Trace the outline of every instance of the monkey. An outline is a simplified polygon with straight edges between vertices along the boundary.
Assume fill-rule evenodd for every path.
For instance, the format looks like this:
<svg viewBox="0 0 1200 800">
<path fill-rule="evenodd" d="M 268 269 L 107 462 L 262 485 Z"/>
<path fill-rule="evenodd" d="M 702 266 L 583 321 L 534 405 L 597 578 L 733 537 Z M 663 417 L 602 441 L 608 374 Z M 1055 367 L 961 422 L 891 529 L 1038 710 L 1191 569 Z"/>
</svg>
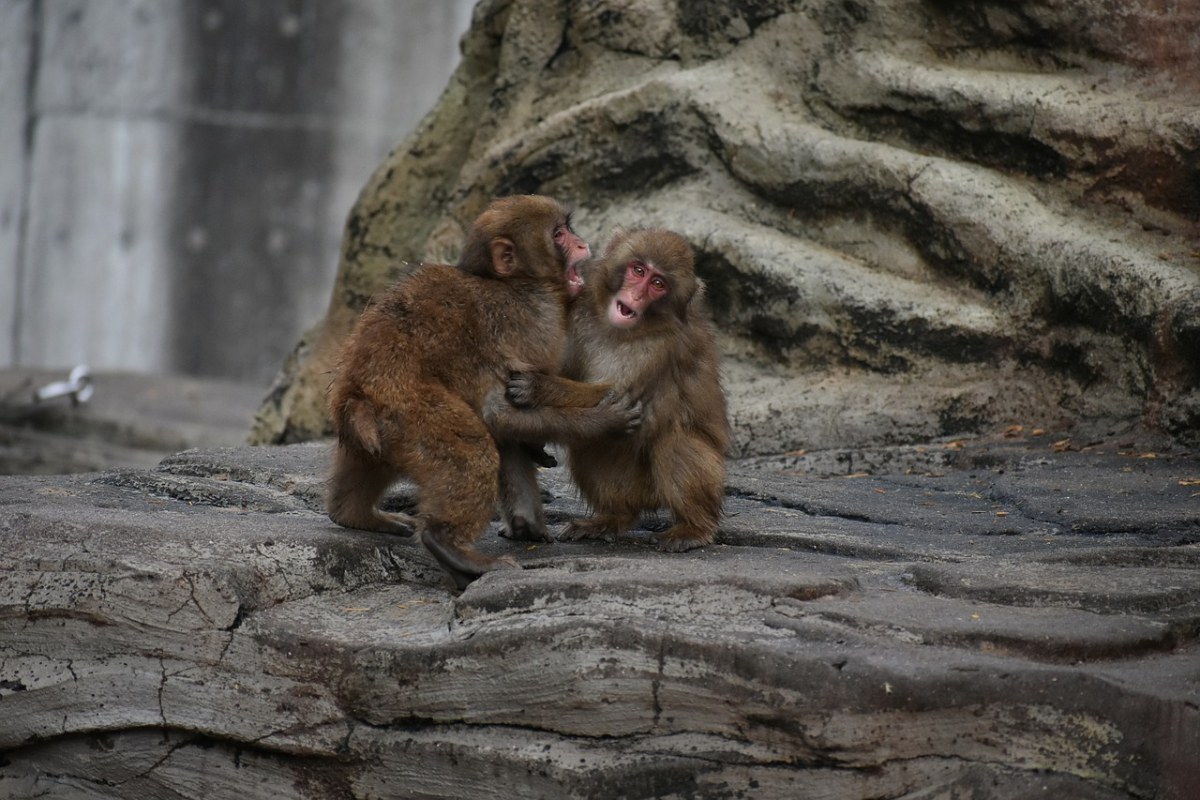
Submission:
<svg viewBox="0 0 1200 800">
<path fill-rule="evenodd" d="M 492 391 L 485 400 L 484 417 L 489 428 L 506 427 L 510 439 L 522 439 L 521 443 L 499 443 L 501 461 L 499 487 L 500 505 L 505 524 L 500 535 L 514 540 L 549 542 L 555 541 L 546 526 L 542 500 L 536 477 L 536 467 L 557 467 L 557 462 L 542 446 L 550 434 L 557 433 L 553 438 L 561 442 L 570 437 L 561 430 L 562 425 L 542 415 L 526 413 L 514 415 L 514 408 L 504 398 L 502 392 Z M 574 407 L 590 409 L 605 399 L 612 387 L 579 384 L 573 381 Z M 568 260 L 565 273 L 569 299 L 577 295 L 582 286 L 579 268 L 581 262 L 590 256 L 590 250 L 583 257 Z M 475 275 L 498 277 L 491 260 L 480 258 L 464 258 L 459 261 L 458 268 Z M 635 402 L 631 408 L 630 427 L 636 427 L 640 423 L 639 407 Z M 510 429 L 518 420 L 522 430 Z M 570 213 L 566 223 L 570 226 Z"/>
<path fill-rule="evenodd" d="M 594 407 L 550 409 L 536 415 L 518 415 L 502 401 L 507 377 L 515 369 L 557 374 L 566 340 L 567 271 L 591 256 L 589 246 L 572 230 L 568 210 L 549 197 L 526 195 L 495 199 L 471 226 L 458 265 L 424 264 L 370 301 L 345 340 L 329 391 L 329 409 L 336 436 L 326 504 L 330 519 L 346 527 L 410 536 L 419 529 L 421 541 L 460 590 L 489 570 L 518 567 L 511 557 L 491 558 L 473 546 L 488 525 L 499 498 L 501 456 L 534 460 L 525 446 L 621 431 L 640 421 L 640 405 L 599 386 L 590 392 Z M 403 475 L 416 483 L 418 516 L 383 513 L 376 506 L 389 485 Z"/>
<path fill-rule="evenodd" d="M 583 285 L 570 287 L 575 294 L 568 319 L 568 340 L 561 376 L 521 372 L 509 377 L 506 396 L 515 406 L 529 408 L 577 405 L 585 398 L 567 378 L 608 386 L 642 400 L 641 424 L 630 436 L 607 434 L 567 445 L 569 471 L 593 512 L 592 518 L 572 520 L 558 538 L 564 540 L 615 537 L 633 525 L 642 512 L 668 508 L 675 523 L 657 539 L 659 551 L 680 552 L 709 544 L 715 540 L 724 494 L 725 459 L 732 443 L 713 327 L 704 299 L 702 284 L 695 275 L 693 250 L 684 238 L 667 230 L 647 229 L 616 234 L 600 259 L 582 264 Z"/>
</svg>

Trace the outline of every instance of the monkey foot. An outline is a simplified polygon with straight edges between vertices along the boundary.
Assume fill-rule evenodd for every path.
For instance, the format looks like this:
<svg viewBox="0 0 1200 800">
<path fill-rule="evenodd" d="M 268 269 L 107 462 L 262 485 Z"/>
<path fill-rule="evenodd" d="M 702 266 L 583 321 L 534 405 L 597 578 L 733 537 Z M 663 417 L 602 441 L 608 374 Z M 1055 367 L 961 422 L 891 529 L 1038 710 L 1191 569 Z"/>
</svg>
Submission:
<svg viewBox="0 0 1200 800">
<path fill-rule="evenodd" d="M 544 523 L 529 520 L 522 516 L 518 516 L 508 521 L 507 527 L 501 530 L 500 535 L 505 538 L 516 541 L 547 542 L 555 541 L 554 537 L 550 534 Z"/>
<path fill-rule="evenodd" d="M 378 516 L 383 524 L 382 532 L 408 537 L 412 536 L 416 531 L 420 522 L 418 518 L 407 514 L 399 513 L 389 513 L 379 512 Z"/>
<path fill-rule="evenodd" d="M 408 537 L 412 536 L 416 531 L 419 525 L 419 518 L 403 513 L 388 513 L 372 510 L 368 517 L 359 517 L 336 515 L 331 511 L 329 515 L 331 520 L 344 527 Z"/>
<path fill-rule="evenodd" d="M 463 590 L 472 582 L 486 572 L 501 569 L 521 569 L 520 565 L 509 556 L 491 557 L 479 552 L 469 545 L 464 546 L 452 543 L 451 538 L 444 529 L 438 530 L 427 527 L 421 534 L 421 541 L 446 572 L 459 590 Z"/>
<path fill-rule="evenodd" d="M 593 520 L 576 519 L 570 521 L 566 527 L 558 536 L 558 541 L 577 541 L 593 539 L 602 539 L 609 542 L 615 541 L 618 531 L 616 527 L 610 524 Z"/>
<path fill-rule="evenodd" d="M 695 528 L 686 528 L 676 525 L 658 537 L 657 542 L 657 549 L 662 552 L 684 552 L 711 544 L 715 538 L 713 533 L 705 533 Z"/>
</svg>

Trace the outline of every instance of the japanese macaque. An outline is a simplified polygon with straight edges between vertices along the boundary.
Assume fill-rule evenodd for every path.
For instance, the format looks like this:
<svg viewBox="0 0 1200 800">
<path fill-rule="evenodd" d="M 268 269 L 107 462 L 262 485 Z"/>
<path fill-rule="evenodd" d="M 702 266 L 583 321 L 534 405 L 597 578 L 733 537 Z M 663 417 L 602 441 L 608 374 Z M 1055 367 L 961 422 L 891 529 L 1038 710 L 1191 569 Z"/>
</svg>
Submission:
<svg viewBox="0 0 1200 800">
<path fill-rule="evenodd" d="M 692 249 L 681 236 L 666 230 L 640 230 L 616 235 L 601 259 L 582 266 L 583 286 L 571 308 L 563 377 L 606 385 L 643 401 L 641 424 L 632 434 L 608 434 L 568 445 L 568 465 L 574 479 L 593 511 L 593 517 L 571 521 L 559 539 L 613 538 L 635 524 L 642 512 L 666 508 L 674 515 L 674 525 L 658 537 L 659 550 L 681 552 L 713 542 L 717 530 L 724 493 L 725 459 L 731 440 L 712 325 L 695 272 Z M 508 397 L 518 407 L 552 407 L 579 402 L 570 383 L 550 375 L 522 373 L 509 380 Z"/>
<path fill-rule="evenodd" d="M 472 225 L 459 265 L 425 265 L 369 302 L 346 341 L 328 398 L 337 441 L 327 501 L 329 518 L 346 527 L 404 535 L 420 530 L 422 542 L 460 588 L 488 570 L 518 566 L 510 557 L 491 558 L 473 547 L 496 510 L 503 458 L 505 474 L 533 476 L 534 456 L 542 442 L 620 434 L 638 422 L 641 406 L 602 387 L 584 387 L 575 393 L 592 405 L 519 412 L 504 402 L 505 382 L 513 369 L 557 374 L 566 343 L 567 272 L 591 255 L 587 244 L 571 230 L 568 212 L 552 198 L 516 196 L 495 200 Z M 412 479 L 418 490 L 418 517 L 381 512 L 376 506 L 389 485 L 402 475 Z M 512 502 L 529 520 L 517 520 L 517 527 L 535 528 L 541 521 L 541 498 L 526 493 Z"/>
</svg>

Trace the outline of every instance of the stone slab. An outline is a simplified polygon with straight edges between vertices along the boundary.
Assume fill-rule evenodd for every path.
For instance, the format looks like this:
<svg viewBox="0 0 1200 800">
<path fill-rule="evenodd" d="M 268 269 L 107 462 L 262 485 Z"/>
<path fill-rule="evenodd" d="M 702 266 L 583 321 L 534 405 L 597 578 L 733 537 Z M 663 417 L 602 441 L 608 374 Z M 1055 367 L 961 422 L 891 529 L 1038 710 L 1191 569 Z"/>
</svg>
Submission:
<svg viewBox="0 0 1200 800">
<path fill-rule="evenodd" d="M 732 462 L 719 543 L 687 554 L 660 554 L 652 541 L 666 521 L 651 517 L 615 543 L 514 544 L 489 529 L 480 547 L 514 555 L 525 569 L 489 574 L 457 594 L 426 551 L 410 539 L 345 530 L 330 523 L 320 509 L 329 444 L 193 449 L 167 457 L 156 468 L 0 478 L 0 795 L 8 797 L 463 797 L 508 790 L 527 797 L 977 797 L 1191 798 L 1200 780 L 1200 500 L 1191 481 L 1200 469 L 1193 454 L 1152 439 L 1064 448 L 1043 437 L 926 444 L 888 454 L 845 453 Z M 556 524 L 585 510 L 563 469 L 541 473 L 550 519 Z M 387 498 L 392 508 L 412 508 L 416 493 L 403 482 Z M 883 468 L 842 474 L 816 468 L 850 461 Z"/>
</svg>

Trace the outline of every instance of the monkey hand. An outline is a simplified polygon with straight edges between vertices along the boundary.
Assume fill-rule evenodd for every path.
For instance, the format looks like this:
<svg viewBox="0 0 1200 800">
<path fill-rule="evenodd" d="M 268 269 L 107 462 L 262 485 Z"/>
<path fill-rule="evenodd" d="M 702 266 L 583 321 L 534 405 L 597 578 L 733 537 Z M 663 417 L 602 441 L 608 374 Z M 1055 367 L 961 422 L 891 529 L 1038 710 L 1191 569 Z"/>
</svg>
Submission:
<svg viewBox="0 0 1200 800">
<path fill-rule="evenodd" d="M 635 400 L 631 395 L 610 390 L 595 407 L 595 412 L 612 419 L 608 426 L 612 431 L 632 434 L 640 428 L 642 421 L 643 403 L 639 400 Z"/>
<path fill-rule="evenodd" d="M 518 408 L 529 408 L 537 405 L 537 388 L 538 382 L 535 374 L 528 372 L 510 372 L 506 386 L 505 398 L 514 406 Z"/>
</svg>

